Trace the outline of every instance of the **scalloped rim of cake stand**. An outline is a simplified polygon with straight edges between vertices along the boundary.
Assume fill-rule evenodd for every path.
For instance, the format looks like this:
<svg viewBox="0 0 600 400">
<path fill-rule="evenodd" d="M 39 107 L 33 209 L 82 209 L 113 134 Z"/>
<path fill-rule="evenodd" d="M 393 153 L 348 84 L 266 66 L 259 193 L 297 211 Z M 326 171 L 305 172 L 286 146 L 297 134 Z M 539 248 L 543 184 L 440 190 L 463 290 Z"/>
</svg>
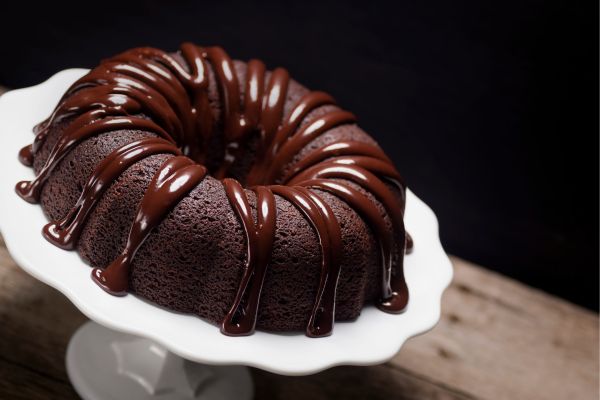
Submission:
<svg viewBox="0 0 600 400">
<path fill-rule="evenodd" d="M 195 316 L 178 314 L 158 307 L 133 295 L 113 297 L 100 290 L 90 278 L 90 269 L 75 252 L 68 252 L 53 246 L 42 237 L 41 230 L 47 220 L 40 206 L 27 203 L 15 195 L 14 186 L 19 180 L 34 178 L 32 170 L 20 164 L 17 158 L 18 149 L 33 141 L 32 127 L 49 115 L 68 86 L 88 71 L 84 69 L 68 69 L 58 73 L 39 85 L 8 92 L 0 97 L 0 220 L 0 230 L 10 253 L 19 266 L 36 278 L 60 291 L 89 318 L 112 329 L 154 340 L 174 353 L 192 361 L 216 365 L 235 364 L 251 366 L 284 375 L 304 375 L 318 372 L 336 365 L 371 365 L 385 362 L 395 355 L 407 339 L 432 329 L 440 318 L 441 295 L 452 279 L 452 266 L 440 243 L 436 216 L 424 202 L 408 190 L 405 223 L 415 242 L 414 251 L 406 257 L 405 273 L 411 297 L 407 310 L 399 315 L 386 314 L 368 305 L 355 322 L 336 323 L 332 337 L 310 339 L 302 333 L 282 334 L 257 331 L 254 335 L 243 337 L 229 337 L 221 334 L 217 327 Z"/>
</svg>

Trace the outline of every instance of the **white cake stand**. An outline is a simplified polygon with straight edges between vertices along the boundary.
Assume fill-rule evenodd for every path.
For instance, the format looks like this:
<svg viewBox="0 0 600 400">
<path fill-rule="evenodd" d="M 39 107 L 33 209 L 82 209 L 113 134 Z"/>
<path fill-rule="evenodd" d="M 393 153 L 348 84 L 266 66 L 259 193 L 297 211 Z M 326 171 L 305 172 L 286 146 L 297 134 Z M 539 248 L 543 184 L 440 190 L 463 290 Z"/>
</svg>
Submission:
<svg viewBox="0 0 600 400">
<path fill-rule="evenodd" d="M 439 241 L 437 220 L 432 210 L 412 193 L 408 192 L 405 223 L 415 242 L 414 252 L 406 257 L 405 273 L 411 297 L 407 310 L 399 315 L 387 314 L 368 306 L 354 323 L 336 323 L 333 336 L 311 340 L 303 334 L 276 334 L 259 332 L 247 337 L 230 337 L 222 335 L 216 327 L 196 317 L 169 312 L 132 295 L 121 297 L 109 296 L 90 280 L 90 270 L 76 253 L 60 250 L 44 240 L 40 231 L 47 221 L 40 207 L 21 200 L 14 192 L 14 183 L 34 176 L 32 170 L 20 164 L 17 159 L 19 149 L 33 140 L 32 127 L 49 115 L 68 86 L 88 70 L 70 69 L 58 73 L 41 85 L 8 92 L 0 98 L 0 228 L 9 251 L 17 263 L 29 274 L 62 292 L 92 321 L 83 325 L 71 339 L 67 352 L 67 371 L 76 390 L 85 399 L 247 399 L 252 397 L 252 382 L 246 366 L 252 366 L 280 374 L 291 375 L 311 374 L 336 365 L 369 365 L 383 363 L 397 353 L 407 339 L 430 329 L 439 321 L 441 297 L 452 276 L 452 266 Z"/>
</svg>

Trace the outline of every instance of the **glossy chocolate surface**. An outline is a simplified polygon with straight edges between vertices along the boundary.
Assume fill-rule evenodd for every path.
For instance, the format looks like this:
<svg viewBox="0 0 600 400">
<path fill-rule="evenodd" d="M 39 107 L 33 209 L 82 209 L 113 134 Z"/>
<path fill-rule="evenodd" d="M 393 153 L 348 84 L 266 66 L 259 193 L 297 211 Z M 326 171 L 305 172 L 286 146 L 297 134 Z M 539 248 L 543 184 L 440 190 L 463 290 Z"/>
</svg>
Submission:
<svg viewBox="0 0 600 400">
<path fill-rule="evenodd" d="M 221 124 L 225 153 L 219 167 L 212 175 L 222 181 L 227 197 L 245 232 L 247 251 L 242 277 L 233 304 L 221 323 L 221 331 L 228 335 L 247 335 L 254 332 L 263 284 L 270 260 L 276 228 L 276 195 L 293 204 L 307 220 L 318 238 L 321 250 L 321 265 L 319 283 L 306 332 L 311 337 L 328 336 L 333 330 L 337 286 L 343 249 L 340 226 L 330 207 L 317 192 L 324 191 L 335 195 L 355 210 L 367 223 L 378 243 L 382 273 L 380 309 L 393 313 L 402 312 L 408 303 L 408 291 L 404 278 L 402 256 L 413 244 L 403 224 L 404 201 L 392 193 L 391 185 L 404 197 L 405 185 L 389 158 L 374 144 L 345 140 L 324 145 L 297 159 L 297 155 L 312 141 L 335 127 L 357 123 L 354 114 L 336 108 L 302 125 L 307 115 L 320 107 L 335 104 L 332 97 L 322 92 L 310 92 L 297 101 L 288 114 L 284 115 L 290 77 L 286 69 L 276 68 L 268 77 L 265 65 L 259 60 L 248 61 L 245 82 L 238 82 L 233 62 L 220 47 L 201 47 L 184 42 L 179 58 L 154 48 L 132 49 L 103 62 L 71 86 L 51 116 L 35 128 L 35 142 L 20 151 L 19 158 L 23 164 L 31 166 L 52 125 L 66 118 L 73 119 L 56 142 L 35 180 L 18 182 L 16 192 L 28 202 L 38 202 L 43 185 L 57 164 L 81 141 L 103 132 L 129 129 L 154 133 L 157 137 L 138 140 L 116 149 L 97 165 L 75 205 L 65 217 L 44 226 L 43 234 L 50 242 L 64 249 L 74 249 L 88 216 L 108 187 L 131 165 L 154 154 L 173 154 L 156 172 L 138 207 L 135 219 L 130 228 L 126 246 L 118 257 L 104 269 L 94 268 L 91 276 L 99 286 L 113 295 L 125 295 L 128 291 L 131 264 L 138 249 L 178 202 L 200 183 L 209 172 L 202 164 L 215 123 L 208 101 L 208 69 L 214 71 L 223 107 Z M 256 160 L 246 178 L 247 189 L 238 181 L 227 177 L 249 138 L 257 133 L 260 137 Z M 357 189 L 356 185 L 371 193 L 383 206 L 392 224 L 391 232 L 375 203 Z M 256 198 L 256 221 L 253 215 L 248 196 L 250 190 Z M 395 263 L 393 257 L 395 251 L 401 255 Z"/>
</svg>

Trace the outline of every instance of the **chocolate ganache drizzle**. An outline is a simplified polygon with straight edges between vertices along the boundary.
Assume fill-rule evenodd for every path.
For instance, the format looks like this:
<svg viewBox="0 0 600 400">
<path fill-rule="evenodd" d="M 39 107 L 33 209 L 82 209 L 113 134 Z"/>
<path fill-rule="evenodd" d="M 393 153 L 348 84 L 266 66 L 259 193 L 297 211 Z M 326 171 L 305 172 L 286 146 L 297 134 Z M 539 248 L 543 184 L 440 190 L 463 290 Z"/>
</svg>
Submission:
<svg viewBox="0 0 600 400">
<path fill-rule="evenodd" d="M 34 180 L 18 182 L 15 190 L 26 202 L 39 203 L 42 187 L 52 171 L 79 142 L 104 132 L 126 129 L 150 132 L 157 136 L 132 142 L 115 150 L 96 166 L 74 207 L 62 219 L 48 223 L 42 231 L 46 239 L 64 249 L 75 249 L 87 218 L 106 190 L 134 163 L 155 154 L 172 154 L 155 173 L 140 202 L 124 248 L 116 259 L 104 269 L 94 268 L 91 278 L 111 295 L 127 294 L 131 266 L 137 251 L 148 236 L 180 201 L 205 178 L 209 171 L 202 165 L 216 121 L 210 109 L 208 96 L 209 68 L 214 72 L 223 107 L 221 127 L 225 148 L 223 160 L 211 176 L 221 180 L 227 197 L 244 230 L 247 249 L 245 265 L 234 301 L 221 323 L 221 331 L 228 335 L 249 335 L 255 329 L 263 284 L 271 257 L 276 228 L 276 195 L 289 202 L 301 212 L 317 235 L 321 250 L 321 264 L 319 284 L 306 331 L 307 336 L 318 337 L 331 334 L 335 317 L 335 300 L 343 248 L 340 225 L 332 210 L 318 192 L 327 192 L 347 203 L 368 223 L 379 246 L 382 282 L 379 308 L 390 313 L 401 313 L 408 303 L 408 292 L 403 273 L 403 253 L 413 245 L 403 224 L 405 184 L 389 158 L 375 144 L 346 140 L 326 144 L 298 158 L 298 154 L 312 141 L 337 126 L 356 123 L 355 115 L 338 109 L 329 111 L 307 123 L 302 123 L 313 110 L 336 103 L 330 95 L 317 91 L 306 94 L 284 115 L 290 78 L 286 69 L 278 68 L 268 73 L 261 60 L 248 61 L 242 97 L 233 61 L 220 47 L 201 47 L 185 42 L 176 55 L 152 48 L 133 49 L 104 61 L 69 88 L 50 117 L 35 128 L 35 142 L 19 151 L 19 159 L 26 165 L 32 165 L 52 126 L 66 119 L 70 119 Z M 259 137 L 256 159 L 246 178 L 247 190 L 239 181 L 227 177 L 229 169 L 241 155 L 249 138 L 257 133 Z M 376 205 L 363 191 L 371 193 L 384 208 L 391 222 L 393 233 Z M 247 195 L 251 190 L 256 200 L 256 221 Z M 398 199 L 392 188 L 403 197 Z M 395 263 L 393 254 L 400 254 Z"/>
</svg>

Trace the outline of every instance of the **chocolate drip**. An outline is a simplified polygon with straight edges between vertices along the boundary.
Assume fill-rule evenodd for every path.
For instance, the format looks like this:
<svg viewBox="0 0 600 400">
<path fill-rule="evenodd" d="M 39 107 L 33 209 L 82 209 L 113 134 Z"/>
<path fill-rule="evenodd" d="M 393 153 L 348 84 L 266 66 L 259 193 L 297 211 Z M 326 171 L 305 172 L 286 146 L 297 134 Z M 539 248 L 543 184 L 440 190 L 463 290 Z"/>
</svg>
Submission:
<svg viewBox="0 0 600 400">
<path fill-rule="evenodd" d="M 336 291 L 341 267 L 342 247 L 341 230 L 338 222 L 329 205 L 325 202 L 315 193 L 303 187 L 296 187 L 297 190 L 310 198 L 318 207 L 322 217 L 327 227 L 328 241 L 330 248 L 328 249 L 331 255 L 329 265 L 322 265 L 319 286 L 317 290 L 316 300 L 312 311 L 307 330 L 307 334 L 312 337 L 328 336 L 332 333 L 335 316 L 335 305 Z"/>
<path fill-rule="evenodd" d="M 272 72 L 263 104 L 263 111 L 261 118 L 262 132 L 261 130 L 262 143 L 271 143 L 276 133 L 282 119 L 289 81 L 289 74 L 285 69 L 277 68 Z"/>
<path fill-rule="evenodd" d="M 276 209 L 274 196 L 270 189 L 264 186 L 255 187 L 256 201 L 257 223 L 254 222 L 246 193 L 238 181 L 226 177 L 223 182 L 228 199 L 241 222 L 246 236 L 247 246 L 246 266 L 233 304 L 221 324 L 221 332 L 231 336 L 251 335 L 255 328 L 260 296 L 263 285 L 267 267 L 270 261 L 275 232 Z"/>
<path fill-rule="evenodd" d="M 406 254 L 410 254 L 412 251 L 414 247 L 414 243 L 412 238 L 410 234 L 407 231 L 406 234 Z"/>
<path fill-rule="evenodd" d="M 130 268 L 136 253 L 154 228 L 158 226 L 171 210 L 181 199 L 201 182 L 207 172 L 206 168 L 183 156 L 176 156 L 166 161 L 156 172 L 145 193 L 138 208 L 136 216 L 129 233 L 125 247 L 119 256 L 105 269 L 94 268 L 92 272 L 92 277 L 97 284 L 106 291 L 114 295 L 121 296 L 127 294 Z"/>
<path fill-rule="evenodd" d="M 303 185 L 302 180 L 321 179 L 343 179 L 355 182 L 374 194 L 377 199 L 381 201 L 391 219 L 394 230 L 400 239 L 400 247 L 403 255 L 405 244 L 405 233 L 403 221 L 403 209 L 387 186 L 375 175 L 365 168 L 376 169 L 381 165 L 368 162 L 363 166 L 337 164 L 331 161 L 312 167 L 293 178 L 288 184 L 292 185 L 296 184 Z M 379 306 L 391 312 L 401 312 L 407 303 L 399 300 L 408 299 L 407 290 L 403 278 L 396 274 L 397 279 L 392 283 L 392 265 L 391 259 L 383 266 L 382 283 L 382 300 Z"/>
<path fill-rule="evenodd" d="M 221 89 L 222 97 L 227 101 L 225 104 L 225 127 L 224 134 L 227 144 L 225 150 L 225 155 L 221 165 L 214 175 L 217 179 L 221 179 L 225 177 L 227 172 L 231 166 L 239 156 L 242 149 L 242 144 L 247 138 L 250 133 L 256 129 L 260 119 L 261 107 L 261 102 L 263 95 L 265 67 L 261 61 L 257 60 L 250 60 L 247 65 L 247 75 L 243 108 L 239 103 L 240 96 L 237 91 L 238 85 L 237 80 L 231 85 L 221 85 Z M 231 62 L 227 57 L 225 64 L 220 63 L 221 67 L 216 69 L 220 75 L 226 75 L 223 69 L 223 65 L 227 65 L 227 72 L 231 74 L 231 68 L 234 68 Z M 236 79 L 234 73 L 231 80 Z"/>
<path fill-rule="evenodd" d="M 274 193 L 283 197 L 294 205 L 303 213 L 317 234 L 322 251 L 322 264 L 319 285 L 316 298 L 306 331 L 307 336 L 316 337 L 331 335 L 335 312 L 335 293 L 340 270 L 341 254 L 341 234 L 339 225 L 329 206 L 313 193 L 301 187 L 274 185 L 270 187 Z"/>
<path fill-rule="evenodd" d="M 304 118 L 313 110 L 321 106 L 335 103 L 334 99 L 325 92 L 311 92 L 301 98 L 285 120 L 284 120 L 272 139 L 266 138 L 261 148 L 266 149 L 260 155 L 257 161 L 253 166 L 247 178 L 248 184 L 264 184 L 269 183 L 265 176 L 269 167 L 274 157 L 276 157 L 281 146 L 297 129 Z"/>
<path fill-rule="evenodd" d="M 125 145 L 115 150 L 97 165 L 75 205 L 64 218 L 46 225 L 43 229 L 43 234 L 46 239 L 58 247 L 69 250 L 74 249 L 88 216 L 103 194 L 118 177 L 129 167 L 140 160 L 151 155 L 162 153 L 181 154 L 179 150 L 171 143 L 159 138 L 146 138 Z"/>
<path fill-rule="evenodd" d="M 288 172 L 282 178 L 284 182 L 288 181 L 296 174 L 312 166 L 329 158 L 343 156 L 366 156 L 375 158 L 389 165 L 391 162 L 381 149 L 366 143 L 353 141 L 341 141 L 320 147 L 309 154 L 290 167 Z"/>
<path fill-rule="evenodd" d="M 306 331 L 307 335 L 311 337 L 327 336 L 331 334 L 335 317 L 335 294 L 340 270 L 341 248 L 341 232 L 337 220 L 329 206 L 316 194 L 302 187 L 268 186 L 259 186 L 254 188 L 257 198 L 257 214 L 258 226 L 254 223 L 246 193 L 237 180 L 226 178 L 223 183 L 228 198 L 240 220 L 245 231 L 248 251 L 245 270 L 233 305 L 221 324 L 221 331 L 227 335 L 236 336 L 252 334 L 255 327 L 260 295 L 267 267 L 270 260 L 275 230 L 276 209 L 273 193 L 280 195 L 297 207 L 305 216 L 317 233 L 322 250 L 322 266 L 319 285 L 314 305 Z"/>
<path fill-rule="evenodd" d="M 378 210 L 369 198 L 350 186 L 343 183 L 324 179 L 312 179 L 300 183 L 306 187 L 315 188 L 330 192 L 343 200 L 368 222 L 368 225 L 372 230 L 379 246 L 383 277 L 382 288 L 390 287 L 391 291 L 382 293 L 382 298 L 378 306 L 386 311 L 393 313 L 398 313 L 403 311 L 408 301 L 408 291 L 404 279 L 402 265 L 396 267 L 396 274 L 394 277 L 387 275 L 387 271 L 392 269 L 393 257 L 394 243 L 389 233 L 385 222 Z"/>
<path fill-rule="evenodd" d="M 33 133 L 36 135 L 33 143 L 27 147 L 31 146 L 29 157 L 31 158 L 31 165 L 33 165 L 33 157 L 36 153 L 41 147 L 45 140 L 48 134 L 50 125 L 55 121 L 57 122 L 63 118 L 56 117 L 59 112 L 59 106 L 53 112 L 51 116 L 45 120 L 36 125 L 33 129 Z M 24 147 L 21 151 L 25 151 Z M 67 95 L 63 95 L 63 99 L 64 97 Z"/>
<path fill-rule="evenodd" d="M 343 124 L 355 122 L 355 117 L 350 113 L 343 111 L 334 111 L 319 118 L 306 126 L 294 135 L 282 145 L 278 153 L 272 161 L 266 173 L 266 179 L 269 181 L 275 181 L 280 173 L 282 168 L 291 161 L 294 156 L 305 146 L 320 135 L 337 126 Z"/>
<path fill-rule="evenodd" d="M 32 166 L 33 164 L 33 150 L 32 152 L 33 145 L 31 144 L 22 148 L 19 152 L 18 156 L 19 160 L 23 165 L 28 166 Z"/>
<path fill-rule="evenodd" d="M 73 115 L 79 116 L 69 126 L 61 138 L 68 136 L 71 142 L 69 146 L 55 145 L 51 156 L 42 169 L 51 171 L 54 165 L 58 161 L 69 151 L 71 146 L 84 139 L 107 130 L 128 129 L 148 130 L 168 139 L 181 146 L 186 154 L 191 153 L 190 144 L 197 142 L 197 133 L 206 134 L 206 124 L 197 132 L 193 129 L 199 121 L 204 122 L 209 111 L 206 91 L 208 82 L 200 48 L 187 43 L 182 45 L 182 53 L 191 70 L 191 74 L 174 58 L 161 50 L 146 48 L 133 49 L 107 60 L 74 83 L 67 91 L 51 116 L 36 128 L 37 135 L 31 150 L 32 158 L 36 154 L 47 136 L 50 128 L 53 124 Z M 41 181 L 32 183 L 33 188 L 29 192 L 23 183 L 18 191 L 26 196 L 28 201 L 36 201 L 36 187 L 42 185 L 44 177 Z M 137 113 L 151 117 L 152 121 L 135 117 Z M 191 104 L 187 91 L 192 93 L 193 104 Z M 197 112 L 195 105 L 203 106 L 201 111 Z M 177 141 L 173 140 L 167 131 L 174 134 Z M 123 127 L 116 126 L 117 121 L 122 121 Z"/>
<path fill-rule="evenodd" d="M 353 114 L 339 110 L 330 111 L 300 126 L 309 114 L 320 107 L 336 104 L 332 97 L 322 92 L 311 92 L 302 97 L 285 117 L 284 112 L 290 78 L 286 69 L 278 68 L 270 73 L 268 81 L 265 65 L 260 60 L 251 60 L 247 65 L 243 100 L 233 62 L 220 47 L 203 48 L 185 42 L 180 49 L 181 58 L 147 47 L 130 50 L 104 61 L 69 88 L 50 117 L 34 128 L 35 141 L 18 152 L 21 162 L 30 167 L 53 126 L 67 118 L 72 119 L 61 134 L 35 180 L 18 182 L 16 192 L 28 202 L 38 202 L 46 179 L 65 156 L 81 142 L 99 133 L 124 129 L 147 131 L 159 136 L 132 142 L 114 151 L 96 166 L 75 205 L 65 217 L 44 226 L 44 236 L 55 245 L 67 249 L 75 248 L 87 218 L 108 187 L 131 165 L 152 154 L 169 153 L 176 155 L 164 163 L 155 174 L 142 199 L 122 253 L 105 269 L 94 269 L 91 276 L 107 293 L 126 295 L 131 264 L 136 253 L 153 229 L 159 225 L 173 207 L 205 177 L 207 170 L 200 165 L 209 150 L 207 146 L 216 125 L 208 100 L 209 66 L 214 70 L 223 109 L 221 125 L 226 154 L 214 176 L 222 180 L 226 195 L 244 230 L 248 249 L 244 272 L 233 303 L 221 325 L 221 332 L 234 336 L 251 334 L 255 328 L 261 293 L 274 242 L 276 214 L 275 193 L 299 209 L 318 236 L 322 254 L 319 284 L 306 331 L 307 336 L 326 336 L 332 332 L 335 315 L 335 297 L 342 253 L 340 226 L 330 207 L 314 190 L 327 191 L 345 202 L 367 221 L 379 246 L 382 272 L 382 292 L 378 307 L 387 312 L 401 312 L 409 300 L 403 273 L 403 252 L 412 248 L 412 240 L 403 228 L 404 197 L 399 201 L 384 182 L 391 182 L 403 197 L 406 185 L 388 157 L 377 145 L 348 140 L 327 144 L 296 160 L 296 156 L 311 142 L 337 126 L 357 123 Z M 254 133 L 259 135 L 256 161 L 245 178 L 248 185 L 271 185 L 252 187 L 256 197 L 256 223 L 253 217 L 245 189 L 234 179 L 223 179 L 244 150 L 244 144 Z M 392 223 L 392 233 L 375 203 L 348 182 L 353 182 L 372 194 L 383 206 Z M 400 252 L 399 261 L 393 266 L 395 250 Z"/>
<path fill-rule="evenodd" d="M 87 138 L 102 132 L 112 131 L 122 129 L 138 129 L 153 132 L 167 139 L 172 140 L 169 134 L 152 121 L 136 117 L 114 117 L 106 116 L 106 111 L 102 110 L 95 110 L 84 114 L 75 120 L 65 131 L 52 150 L 46 162 L 35 179 L 31 181 L 22 181 L 17 184 L 16 189 L 17 193 L 25 200 L 31 203 L 38 203 L 42 187 L 49 175 L 55 167 L 74 146 L 79 142 Z"/>
<path fill-rule="evenodd" d="M 265 70 L 264 64 L 257 60 L 251 60 L 247 65 L 247 74 L 243 107 L 240 103 L 239 85 L 232 61 L 220 47 L 207 48 L 207 58 L 213 65 L 218 79 L 220 91 L 224 106 L 224 125 L 223 134 L 226 144 L 224 161 L 214 175 L 218 179 L 224 178 L 229 168 L 235 161 L 242 149 L 242 144 L 249 136 L 253 132 L 260 130 L 262 144 L 271 140 L 274 135 L 282 117 L 289 81 L 289 75 L 287 71 L 281 68 L 275 69 L 271 74 L 266 90 L 264 90 Z"/>
</svg>

